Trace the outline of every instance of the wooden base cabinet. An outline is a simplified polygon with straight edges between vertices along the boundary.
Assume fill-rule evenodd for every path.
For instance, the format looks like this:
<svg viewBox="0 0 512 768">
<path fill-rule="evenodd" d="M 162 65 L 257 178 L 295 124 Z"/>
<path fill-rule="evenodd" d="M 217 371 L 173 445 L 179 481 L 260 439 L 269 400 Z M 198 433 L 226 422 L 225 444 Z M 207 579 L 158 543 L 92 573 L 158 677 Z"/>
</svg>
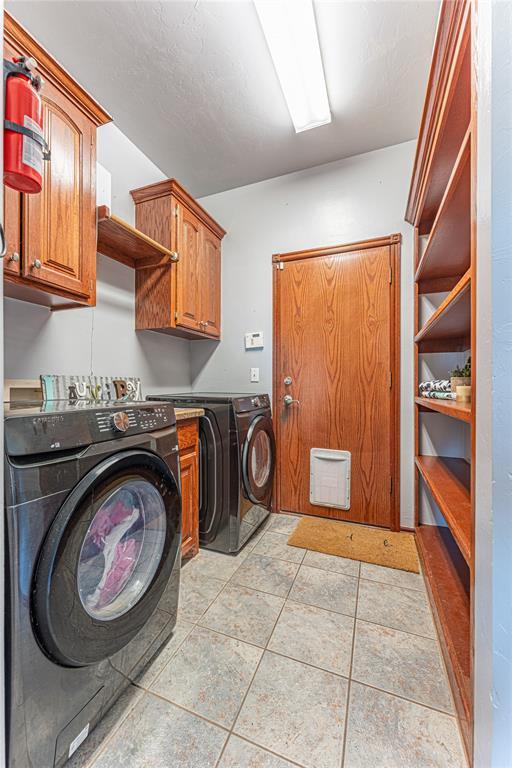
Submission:
<svg viewBox="0 0 512 768">
<path fill-rule="evenodd" d="M 200 338 L 220 339 L 221 309 L 221 242 L 225 232 L 212 218 L 183 188 L 176 180 L 171 179 L 131 191 L 136 207 L 136 228 L 174 252 L 175 261 L 136 270 L 136 330 L 154 330 L 191 339 Z"/>
<path fill-rule="evenodd" d="M 25 195 L 8 188 L 4 189 L 4 224 L 8 246 L 5 262 L 6 295 L 50 306 L 74 302 L 86 305 L 95 305 L 96 263 L 96 128 L 112 119 L 70 76 L 9 14 L 4 15 L 4 56 L 10 59 L 21 55 L 34 57 L 44 82 L 40 93 L 43 104 L 43 126 L 45 138 L 51 150 L 51 159 L 43 164 L 43 188 L 40 194 Z"/>
<path fill-rule="evenodd" d="M 194 556 L 198 553 L 199 547 L 199 439 L 198 418 L 178 421 L 178 438 L 182 502 L 182 558 Z"/>
</svg>

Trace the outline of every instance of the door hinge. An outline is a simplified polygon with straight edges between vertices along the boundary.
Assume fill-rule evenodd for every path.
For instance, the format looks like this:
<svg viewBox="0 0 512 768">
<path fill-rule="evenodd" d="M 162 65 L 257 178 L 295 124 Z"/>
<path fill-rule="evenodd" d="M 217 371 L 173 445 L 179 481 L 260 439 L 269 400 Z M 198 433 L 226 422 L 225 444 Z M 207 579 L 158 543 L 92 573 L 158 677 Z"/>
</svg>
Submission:
<svg viewBox="0 0 512 768">
<path fill-rule="evenodd" d="M 392 268 L 390 264 L 389 269 L 389 284 L 392 284 Z"/>
<path fill-rule="evenodd" d="M 174 316 L 175 321 L 179 320 L 178 319 L 178 313 L 179 312 L 175 311 Z"/>
<path fill-rule="evenodd" d="M 392 372 L 390 369 L 389 374 L 389 387 L 391 390 L 392 386 Z"/>
<path fill-rule="evenodd" d="M 177 219 L 179 215 L 179 207 L 177 204 L 174 210 L 174 215 Z"/>
<path fill-rule="evenodd" d="M 393 492 L 393 478 L 394 477 L 390 476 L 389 481 L 389 492 L 391 496 Z"/>
<path fill-rule="evenodd" d="M 278 262 L 276 262 L 276 267 L 277 269 L 282 271 L 284 268 L 284 262 L 280 261 Z"/>
</svg>

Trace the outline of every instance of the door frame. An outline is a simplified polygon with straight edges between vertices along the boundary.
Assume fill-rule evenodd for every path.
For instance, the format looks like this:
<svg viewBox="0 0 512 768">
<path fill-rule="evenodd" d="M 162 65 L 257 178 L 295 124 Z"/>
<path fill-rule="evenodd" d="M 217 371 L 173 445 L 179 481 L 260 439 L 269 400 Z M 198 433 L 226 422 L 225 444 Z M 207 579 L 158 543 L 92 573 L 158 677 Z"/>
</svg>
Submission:
<svg viewBox="0 0 512 768">
<path fill-rule="evenodd" d="M 400 454 L 401 450 L 400 419 L 400 332 L 401 328 L 400 307 L 400 270 L 402 237 L 399 232 L 386 236 L 335 246 L 273 254 L 272 259 L 273 282 L 272 295 L 273 302 L 272 355 L 272 401 L 274 415 L 277 414 L 280 386 L 278 377 L 280 369 L 280 297 L 278 287 L 278 275 L 281 263 L 380 247 L 390 247 L 390 281 L 391 285 L 390 334 L 390 363 L 392 375 L 391 385 L 391 422 L 396 427 L 390 441 L 390 474 L 392 479 L 390 529 L 396 531 L 400 530 Z M 281 469 L 280 462 L 280 451 L 281 431 L 279 418 L 273 418 L 276 443 L 276 459 L 272 507 L 274 512 L 279 512 L 281 507 L 280 480 Z"/>
</svg>

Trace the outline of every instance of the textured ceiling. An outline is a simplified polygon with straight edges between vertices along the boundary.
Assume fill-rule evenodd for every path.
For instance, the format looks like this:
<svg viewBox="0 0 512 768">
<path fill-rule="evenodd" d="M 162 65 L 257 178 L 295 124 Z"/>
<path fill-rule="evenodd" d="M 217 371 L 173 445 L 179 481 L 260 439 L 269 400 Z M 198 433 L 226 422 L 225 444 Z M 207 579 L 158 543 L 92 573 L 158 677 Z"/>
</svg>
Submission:
<svg viewBox="0 0 512 768">
<path fill-rule="evenodd" d="M 315 7 L 333 120 L 332 124 L 298 134 L 294 131 L 252 2 L 246 0 L 209 2 L 97 1 L 18 0 L 4 5 L 111 113 L 120 129 L 168 175 L 176 177 L 197 197 L 409 140 L 417 136 L 439 5 L 428 0 L 374 0 L 370 2 L 316 0 Z"/>
</svg>

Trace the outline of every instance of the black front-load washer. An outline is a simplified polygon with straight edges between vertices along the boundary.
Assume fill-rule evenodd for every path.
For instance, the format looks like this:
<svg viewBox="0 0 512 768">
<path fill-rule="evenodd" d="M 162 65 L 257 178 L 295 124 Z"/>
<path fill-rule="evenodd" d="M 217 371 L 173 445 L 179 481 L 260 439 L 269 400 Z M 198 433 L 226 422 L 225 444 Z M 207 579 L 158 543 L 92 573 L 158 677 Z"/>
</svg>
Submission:
<svg viewBox="0 0 512 768">
<path fill-rule="evenodd" d="M 151 395 L 149 399 L 170 402 L 176 407 L 202 407 L 206 413 L 200 420 L 200 546 L 227 553 L 237 553 L 270 513 L 275 462 L 275 443 L 269 395 L 265 394 L 197 393 Z"/>
<path fill-rule="evenodd" d="M 176 620 L 179 584 L 181 517 L 177 436 L 174 409 L 169 404 L 144 402 L 83 404 L 55 401 L 43 404 L 11 404 L 5 411 L 5 453 L 8 586 L 7 591 L 6 654 L 7 765 L 11 768 L 62 766 L 124 689 L 172 633 Z"/>
</svg>

